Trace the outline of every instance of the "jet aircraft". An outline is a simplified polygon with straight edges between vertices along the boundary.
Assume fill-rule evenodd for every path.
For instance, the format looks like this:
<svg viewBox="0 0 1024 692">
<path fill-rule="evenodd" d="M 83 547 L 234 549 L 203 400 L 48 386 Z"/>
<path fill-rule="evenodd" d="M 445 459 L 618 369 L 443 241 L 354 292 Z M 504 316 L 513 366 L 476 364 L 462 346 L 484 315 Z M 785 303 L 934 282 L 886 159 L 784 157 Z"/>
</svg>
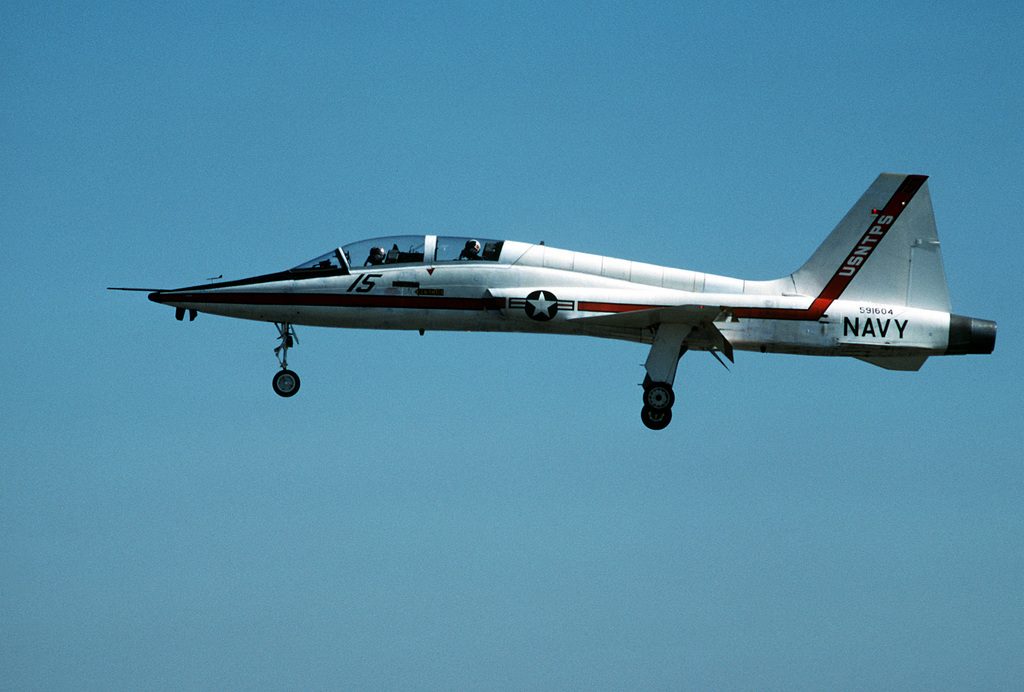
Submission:
<svg viewBox="0 0 1024 692">
<path fill-rule="evenodd" d="M 992 353 L 996 335 L 996 322 L 952 314 L 926 175 L 881 174 L 803 266 L 792 274 L 775 280 L 750 281 L 507 240 L 421 235 L 407 235 L 352 242 L 286 271 L 171 290 L 125 289 L 150 291 L 149 300 L 175 307 L 177 320 L 195 319 L 197 312 L 275 323 L 281 344 L 275 349 L 281 368 L 273 378 L 273 389 L 284 398 L 299 391 L 300 377 L 288 368 L 287 353 L 297 342 L 294 325 L 379 329 L 530 332 L 622 339 L 651 345 L 645 364 L 641 417 L 645 426 L 656 431 L 670 424 L 677 364 L 686 350 L 702 350 L 734 360 L 734 350 L 826 356 L 850 356 L 890 370 L 917 371 L 929 356 Z"/>
</svg>

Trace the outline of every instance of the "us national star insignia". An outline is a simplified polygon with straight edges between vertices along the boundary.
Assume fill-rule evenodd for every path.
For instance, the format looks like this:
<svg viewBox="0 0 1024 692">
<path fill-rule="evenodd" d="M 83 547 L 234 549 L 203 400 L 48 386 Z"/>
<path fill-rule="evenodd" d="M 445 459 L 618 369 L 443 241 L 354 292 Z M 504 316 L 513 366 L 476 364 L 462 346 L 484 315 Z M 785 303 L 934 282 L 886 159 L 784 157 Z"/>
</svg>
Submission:
<svg viewBox="0 0 1024 692">
<path fill-rule="evenodd" d="M 548 291 L 538 290 L 530 293 L 527 297 L 524 308 L 527 316 L 533 319 L 541 321 L 546 321 L 552 319 L 558 311 L 558 301 L 554 294 Z"/>
</svg>

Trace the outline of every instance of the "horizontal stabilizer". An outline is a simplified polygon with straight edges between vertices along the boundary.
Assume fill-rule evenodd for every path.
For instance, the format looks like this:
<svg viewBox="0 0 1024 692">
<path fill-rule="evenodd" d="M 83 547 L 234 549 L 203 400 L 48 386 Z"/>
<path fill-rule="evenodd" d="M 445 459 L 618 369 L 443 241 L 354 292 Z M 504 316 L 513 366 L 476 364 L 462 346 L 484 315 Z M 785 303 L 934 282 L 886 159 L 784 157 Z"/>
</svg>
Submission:
<svg viewBox="0 0 1024 692">
<path fill-rule="evenodd" d="M 864 357 L 858 357 L 857 359 L 888 370 L 899 371 L 918 371 L 927 359 L 928 355 L 910 355 L 908 356 Z"/>
</svg>

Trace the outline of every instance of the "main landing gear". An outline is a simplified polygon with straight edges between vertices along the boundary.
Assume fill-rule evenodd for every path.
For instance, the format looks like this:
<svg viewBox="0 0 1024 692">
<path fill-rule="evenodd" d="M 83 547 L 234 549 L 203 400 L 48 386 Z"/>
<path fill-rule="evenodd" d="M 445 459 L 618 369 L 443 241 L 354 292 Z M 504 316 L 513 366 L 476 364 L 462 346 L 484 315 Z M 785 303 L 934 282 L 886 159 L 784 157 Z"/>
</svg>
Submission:
<svg viewBox="0 0 1024 692">
<path fill-rule="evenodd" d="M 660 323 L 653 334 L 651 350 L 644 365 L 647 372 L 643 385 L 644 392 L 641 419 L 645 426 L 653 430 L 661 430 L 668 426 L 672 419 L 671 410 L 675 399 L 672 387 L 680 357 L 686 352 L 688 338 L 694 331 L 698 343 L 710 346 L 709 350 L 719 362 L 725 365 L 715 351 L 719 350 L 732 362 L 733 347 L 713 323 L 708 322 L 697 326 L 683 323 Z"/>
<path fill-rule="evenodd" d="M 289 348 L 297 344 L 298 340 L 292 325 L 288 323 L 275 323 L 280 335 L 281 345 L 274 349 L 282 369 L 273 378 L 272 385 L 275 392 L 282 397 L 290 397 L 298 392 L 300 385 L 300 380 L 297 374 L 287 368 L 287 352 Z"/>
<path fill-rule="evenodd" d="M 692 325 L 669 323 L 663 323 L 658 326 L 652 341 L 652 346 L 645 365 L 647 372 L 643 384 L 643 407 L 641 411 L 641 420 L 646 427 L 652 430 L 661 430 L 668 426 L 672 418 L 671 408 L 675 399 L 672 387 L 679 359 L 686 350 L 685 340 L 692 330 Z"/>
</svg>

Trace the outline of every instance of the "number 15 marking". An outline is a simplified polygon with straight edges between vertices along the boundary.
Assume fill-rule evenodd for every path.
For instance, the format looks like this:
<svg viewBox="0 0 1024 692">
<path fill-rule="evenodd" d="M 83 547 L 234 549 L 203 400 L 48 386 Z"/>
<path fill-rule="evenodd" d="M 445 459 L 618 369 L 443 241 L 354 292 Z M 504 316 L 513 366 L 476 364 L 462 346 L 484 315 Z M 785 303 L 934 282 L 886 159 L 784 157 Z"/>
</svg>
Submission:
<svg viewBox="0 0 1024 692">
<path fill-rule="evenodd" d="M 382 277 L 382 274 L 372 273 L 370 274 L 361 274 L 357 276 L 355 280 L 348 288 L 346 292 L 351 292 L 355 289 L 355 292 L 368 292 L 372 290 L 375 285 L 373 279 Z"/>
</svg>

